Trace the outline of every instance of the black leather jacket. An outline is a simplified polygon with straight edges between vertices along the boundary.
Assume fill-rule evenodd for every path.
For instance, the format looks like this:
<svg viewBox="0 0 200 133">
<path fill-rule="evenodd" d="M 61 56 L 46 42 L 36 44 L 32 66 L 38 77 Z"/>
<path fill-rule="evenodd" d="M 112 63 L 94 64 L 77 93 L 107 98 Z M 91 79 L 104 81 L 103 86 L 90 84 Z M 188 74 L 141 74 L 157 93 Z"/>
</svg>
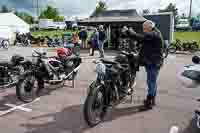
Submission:
<svg viewBox="0 0 200 133">
<path fill-rule="evenodd" d="M 156 27 L 152 32 L 144 33 L 142 34 L 134 33 L 130 31 L 128 31 L 128 33 L 129 37 L 141 42 L 143 43 L 140 53 L 140 64 L 143 65 L 147 65 L 154 64 L 159 67 L 161 67 L 163 63 L 163 52 L 164 42 L 162 38 L 162 36 L 160 32 Z"/>
</svg>

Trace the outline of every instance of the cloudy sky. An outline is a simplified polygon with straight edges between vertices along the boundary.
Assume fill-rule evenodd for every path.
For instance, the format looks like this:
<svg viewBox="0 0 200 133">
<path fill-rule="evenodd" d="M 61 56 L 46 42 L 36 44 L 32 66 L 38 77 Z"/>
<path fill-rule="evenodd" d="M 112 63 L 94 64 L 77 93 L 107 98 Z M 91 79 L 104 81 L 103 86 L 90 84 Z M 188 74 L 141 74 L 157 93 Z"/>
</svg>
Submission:
<svg viewBox="0 0 200 133">
<path fill-rule="evenodd" d="M 152 11 L 157 11 L 157 9 L 163 8 L 165 7 L 171 2 L 177 5 L 180 14 L 184 13 L 188 14 L 189 10 L 189 4 L 190 0 L 104 0 L 107 4 L 109 9 L 132 9 L 134 8 L 140 11 L 143 9 L 149 9 Z M 59 11 L 59 12 L 66 16 L 71 16 L 86 17 L 91 14 L 95 7 L 98 0 L 38 0 L 40 9 L 42 10 L 48 3 L 48 5 L 52 5 L 60 10 Z M 10 8 L 11 8 L 32 13 L 32 14 L 36 14 L 36 10 L 37 0 L 0 0 L 0 5 L 6 5 Z M 200 0 L 193 0 L 193 3 L 192 14 L 195 14 L 200 13 Z"/>
</svg>

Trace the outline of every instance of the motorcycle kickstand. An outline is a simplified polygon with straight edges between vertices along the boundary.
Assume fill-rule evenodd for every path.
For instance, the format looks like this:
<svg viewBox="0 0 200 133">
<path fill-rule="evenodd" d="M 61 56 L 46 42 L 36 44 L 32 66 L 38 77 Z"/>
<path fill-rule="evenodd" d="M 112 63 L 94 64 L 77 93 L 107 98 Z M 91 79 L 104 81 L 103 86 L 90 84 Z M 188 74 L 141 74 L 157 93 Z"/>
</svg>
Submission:
<svg viewBox="0 0 200 133">
<path fill-rule="evenodd" d="M 75 81 L 74 76 L 75 78 L 75 73 L 73 71 L 72 76 L 72 88 L 75 88 Z M 74 71 L 74 66 L 73 69 Z"/>
<path fill-rule="evenodd" d="M 134 101 L 133 100 L 133 92 L 131 95 L 130 103 L 131 105 Z"/>
</svg>

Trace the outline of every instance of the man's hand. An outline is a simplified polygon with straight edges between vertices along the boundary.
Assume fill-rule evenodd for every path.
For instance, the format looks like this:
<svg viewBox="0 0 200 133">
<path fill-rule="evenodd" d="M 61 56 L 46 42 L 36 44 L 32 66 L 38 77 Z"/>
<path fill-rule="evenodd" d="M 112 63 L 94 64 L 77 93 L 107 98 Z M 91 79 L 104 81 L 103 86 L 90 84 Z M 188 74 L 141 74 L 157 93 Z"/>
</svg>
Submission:
<svg viewBox="0 0 200 133">
<path fill-rule="evenodd" d="M 122 29 L 122 33 L 126 33 L 128 30 L 128 29 L 125 25 Z"/>
<path fill-rule="evenodd" d="M 129 29 L 129 33 L 134 34 L 136 34 L 135 30 L 131 27 Z"/>
</svg>

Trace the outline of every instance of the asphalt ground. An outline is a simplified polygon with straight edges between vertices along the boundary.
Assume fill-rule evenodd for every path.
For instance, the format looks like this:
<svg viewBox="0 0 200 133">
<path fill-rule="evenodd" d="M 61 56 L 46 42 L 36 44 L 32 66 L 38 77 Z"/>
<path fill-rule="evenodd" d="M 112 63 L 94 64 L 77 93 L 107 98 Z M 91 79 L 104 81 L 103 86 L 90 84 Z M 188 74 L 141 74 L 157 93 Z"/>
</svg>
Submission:
<svg viewBox="0 0 200 133">
<path fill-rule="evenodd" d="M 24 105 L 24 110 L 20 108 L 13 111 L 12 112 L 0 117 L 0 128 L 2 133 L 105 133 L 111 132 L 118 133 L 168 133 L 171 126 L 175 125 L 179 127 L 181 133 L 199 133 L 194 122 L 194 111 L 200 104 L 196 101 L 200 95 L 200 89 L 198 88 L 194 89 L 184 88 L 179 81 L 177 77 L 178 73 L 182 70 L 183 66 L 191 63 L 191 55 L 171 55 L 166 59 L 163 67 L 160 72 L 158 84 L 158 89 L 157 106 L 152 110 L 139 113 L 138 108 L 142 106 L 142 102 L 146 94 L 146 75 L 145 71 L 142 67 L 137 75 L 137 83 L 133 102 L 130 104 L 129 99 L 108 113 L 104 122 L 93 128 L 88 127 L 83 118 L 83 106 L 87 93 L 87 88 L 92 81 L 95 80 L 96 76 L 94 71 L 95 67 L 93 60 L 98 58 L 98 53 L 96 52 L 94 57 L 89 57 L 87 52 L 85 52 L 80 55 L 84 58 L 77 78 L 75 82 L 75 88 L 71 88 L 71 82 L 66 81 L 65 87 L 61 88 L 58 86 L 46 86 L 42 92 L 43 96 L 41 96 L 39 100 L 25 106 Z M 0 91 L 0 111 L 3 112 L 11 108 L 5 105 L 6 104 L 20 105 L 24 104 L 17 100 L 15 93 L 15 88 L 9 88 Z M 27 57 L 31 56 L 32 50 L 37 48 L 31 48 L 11 47 L 8 51 L 0 50 L 0 60 L 7 60 L 14 54 L 21 54 Z M 116 53 L 106 53 L 106 58 L 113 58 Z M 47 50 L 49 56 L 56 54 L 54 52 Z"/>
</svg>

